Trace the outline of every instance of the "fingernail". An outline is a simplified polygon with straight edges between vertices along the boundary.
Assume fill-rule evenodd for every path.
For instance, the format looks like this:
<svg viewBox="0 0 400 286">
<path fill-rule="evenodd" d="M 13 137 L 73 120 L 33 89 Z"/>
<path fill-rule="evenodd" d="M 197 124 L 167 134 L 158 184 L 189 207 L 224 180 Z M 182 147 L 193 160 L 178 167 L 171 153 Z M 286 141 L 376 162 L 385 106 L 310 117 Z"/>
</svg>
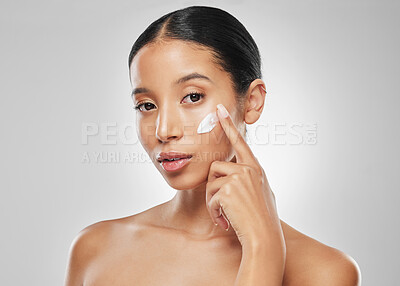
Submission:
<svg viewBox="0 0 400 286">
<path fill-rule="evenodd" d="M 229 230 L 230 224 L 231 223 L 227 222 L 228 226 L 227 229 L 224 230 L 228 231 Z"/>
<path fill-rule="evenodd" d="M 225 107 L 221 104 L 218 104 L 217 107 L 219 113 L 221 117 L 226 118 L 229 116 L 228 112 Z"/>
<path fill-rule="evenodd" d="M 228 231 L 230 226 L 230 223 L 222 211 L 222 208 L 220 208 L 220 215 L 222 215 L 222 217 L 223 217 L 227 224 L 227 228 L 224 230 Z"/>
</svg>

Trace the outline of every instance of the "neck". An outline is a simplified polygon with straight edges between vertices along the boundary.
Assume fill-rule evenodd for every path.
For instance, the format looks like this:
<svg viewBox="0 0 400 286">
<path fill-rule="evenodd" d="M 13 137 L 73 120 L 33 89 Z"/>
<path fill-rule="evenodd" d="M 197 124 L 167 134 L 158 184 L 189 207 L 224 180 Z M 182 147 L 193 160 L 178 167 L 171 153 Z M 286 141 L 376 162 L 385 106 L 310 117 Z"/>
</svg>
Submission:
<svg viewBox="0 0 400 286">
<path fill-rule="evenodd" d="M 169 201 L 164 204 L 163 214 L 164 222 L 169 227 L 197 236 L 197 237 L 202 236 L 209 238 L 220 236 L 229 236 L 236 235 L 231 225 L 228 231 L 226 231 L 220 226 L 215 226 L 206 206 L 206 181 L 193 189 L 187 190 L 178 190 L 174 197 Z M 236 159 L 234 155 L 232 162 L 236 162 Z"/>
</svg>

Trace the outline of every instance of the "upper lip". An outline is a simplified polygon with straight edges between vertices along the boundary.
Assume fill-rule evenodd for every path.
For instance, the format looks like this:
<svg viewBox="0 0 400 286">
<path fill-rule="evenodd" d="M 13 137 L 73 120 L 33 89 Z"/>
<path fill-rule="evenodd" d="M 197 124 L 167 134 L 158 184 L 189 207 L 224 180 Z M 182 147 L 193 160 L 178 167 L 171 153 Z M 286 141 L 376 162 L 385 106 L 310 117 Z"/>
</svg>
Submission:
<svg viewBox="0 0 400 286">
<path fill-rule="evenodd" d="M 167 152 L 162 152 L 158 153 L 156 157 L 159 162 L 160 162 L 166 159 L 183 158 L 184 158 L 192 157 L 192 154 L 176 151 L 171 151 Z"/>
</svg>

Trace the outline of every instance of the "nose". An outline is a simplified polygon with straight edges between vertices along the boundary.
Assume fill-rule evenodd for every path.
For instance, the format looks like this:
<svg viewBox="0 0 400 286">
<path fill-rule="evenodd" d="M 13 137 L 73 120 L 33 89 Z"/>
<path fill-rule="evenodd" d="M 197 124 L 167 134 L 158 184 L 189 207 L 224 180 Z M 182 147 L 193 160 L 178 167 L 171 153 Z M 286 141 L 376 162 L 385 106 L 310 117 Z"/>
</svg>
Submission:
<svg viewBox="0 0 400 286">
<path fill-rule="evenodd" d="M 160 109 L 157 120 L 156 126 L 156 136 L 159 141 L 164 142 L 168 142 L 172 140 L 179 140 L 183 136 L 182 125 L 182 121 L 177 111 L 175 111 L 170 108 L 166 108 L 163 110 Z"/>
</svg>

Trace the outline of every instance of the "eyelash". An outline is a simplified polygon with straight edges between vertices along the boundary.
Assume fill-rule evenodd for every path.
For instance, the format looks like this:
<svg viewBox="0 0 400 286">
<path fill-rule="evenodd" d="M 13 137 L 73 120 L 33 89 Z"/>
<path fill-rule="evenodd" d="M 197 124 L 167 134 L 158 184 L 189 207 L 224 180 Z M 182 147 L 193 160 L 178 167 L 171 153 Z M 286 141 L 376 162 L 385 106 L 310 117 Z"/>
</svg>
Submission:
<svg viewBox="0 0 400 286">
<path fill-rule="evenodd" d="M 201 98 L 197 101 L 193 103 L 195 103 L 199 102 L 205 95 L 203 93 L 195 92 L 191 92 L 187 94 L 184 98 L 185 98 L 191 95 L 199 95 L 200 97 Z M 140 112 L 143 112 L 140 109 L 141 106 L 147 103 L 148 102 L 143 102 L 141 103 L 140 103 L 135 106 L 134 105 L 134 109 Z M 146 110 L 149 111 L 151 110 Z"/>
</svg>

